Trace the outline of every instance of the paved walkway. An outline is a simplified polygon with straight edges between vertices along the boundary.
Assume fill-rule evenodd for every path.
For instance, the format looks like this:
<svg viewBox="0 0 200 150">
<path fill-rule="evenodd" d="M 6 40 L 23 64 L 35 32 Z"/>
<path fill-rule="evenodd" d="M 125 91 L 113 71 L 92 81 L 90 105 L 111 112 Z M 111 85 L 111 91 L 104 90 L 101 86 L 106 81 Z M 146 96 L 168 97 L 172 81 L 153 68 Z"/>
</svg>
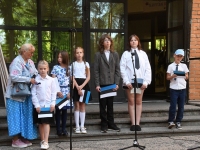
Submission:
<svg viewBox="0 0 200 150">
<path fill-rule="evenodd" d="M 138 143 L 141 145 L 146 147 L 145 150 L 185 150 L 197 147 L 200 147 L 200 135 L 196 135 L 198 136 L 190 136 L 162 137 L 148 138 L 138 139 Z M 72 142 L 72 150 L 119 150 L 133 145 L 133 139 L 120 139 L 116 140 L 96 141 L 90 141 Z M 51 145 L 50 146 L 49 150 L 70 150 L 70 143 L 68 142 L 57 142 L 53 143 L 48 143 Z M 24 148 L 24 150 L 36 150 L 40 149 L 39 144 L 40 143 L 36 144 L 32 144 L 34 145 L 28 148 Z M 12 148 L 11 146 L 0 146 L 0 150 L 16 150 L 16 148 Z M 139 150 L 139 148 L 137 147 L 131 147 L 126 150 Z M 200 150 L 200 148 L 195 149 Z"/>
</svg>

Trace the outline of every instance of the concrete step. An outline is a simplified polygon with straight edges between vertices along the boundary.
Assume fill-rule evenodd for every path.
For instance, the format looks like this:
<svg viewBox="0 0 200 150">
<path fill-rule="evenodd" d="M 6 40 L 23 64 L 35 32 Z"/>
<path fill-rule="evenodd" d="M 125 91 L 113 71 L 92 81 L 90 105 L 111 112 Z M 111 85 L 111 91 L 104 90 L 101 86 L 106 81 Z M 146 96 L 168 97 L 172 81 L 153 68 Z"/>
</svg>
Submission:
<svg viewBox="0 0 200 150">
<path fill-rule="evenodd" d="M 195 135 L 200 133 L 200 129 L 199 126 L 183 126 L 183 129 L 181 130 L 175 129 L 177 128 L 169 129 L 166 127 L 142 127 L 142 131 L 138 131 L 137 134 L 137 138 L 155 137 L 166 136 L 182 136 L 191 135 L 191 134 Z M 84 141 L 85 139 L 90 140 L 103 140 L 108 139 L 106 140 L 115 139 L 120 139 L 135 138 L 135 133 L 134 131 L 130 131 L 129 128 L 122 128 L 120 132 L 110 131 L 107 132 L 109 133 L 101 133 L 100 130 L 88 130 L 88 133 L 86 134 L 78 134 L 72 133 L 72 141 Z M 51 130 L 50 136 L 49 137 L 49 141 L 52 142 L 61 141 L 59 142 L 68 141 L 69 143 L 70 139 L 70 135 L 66 136 L 58 136 L 55 134 L 55 130 Z M 11 137 L 7 136 L 7 135 L 4 130 L 4 132 L 1 132 L 0 141 L 0 145 L 10 145 L 11 143 Z M 38 136 L 38 139 L 32 141 L 34 143 L 38 144 L 40 140 Z M 70 130 L 68 127 L 68 131 Z"/>
<path fill-rule="evenodd" d="M 168 125 L 167 121 L 167 117 L 142 117 L 141 120 L 141 126 L 144 127 L 167 127 Z M 200 126 L 200 117 L 198 116 L 184 116 L 183 121 L 182 119 L 182 124 L 185 126 Z M 100 119 L 87 119 L 85 123 L 85 127 L 90 130 L 99 130 L 100 128 Z M 121 128 L 129 128 L 131 123 L 130 120 L 130 118 L 115 118 L 115 124 Z M 2 123 L 1 121 L 0 126 L 0 131 L 3 130 L 7 130 L 8 126 L 7 125 L 7 121 L 6 123 Z M 67 121 L 67 127 L 71 126 L 70 125 L 70 121 L 68 119 Z M 74 124 L 74 120 L 72 120 L 72 126 L 76 126 Z M 50 126 L 52 127 L 50 128 L 55 128 L 55 124 Z"/>
</svg>

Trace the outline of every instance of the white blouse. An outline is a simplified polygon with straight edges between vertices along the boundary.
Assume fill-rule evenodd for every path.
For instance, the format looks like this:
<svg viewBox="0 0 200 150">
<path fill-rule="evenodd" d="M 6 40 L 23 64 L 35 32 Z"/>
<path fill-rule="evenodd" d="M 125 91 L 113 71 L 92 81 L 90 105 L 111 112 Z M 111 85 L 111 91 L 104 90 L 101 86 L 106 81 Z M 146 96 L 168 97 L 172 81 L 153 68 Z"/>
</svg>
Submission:
<svg viewBox="0 0 200 150">
<path fill-rule="evenodd" d="M 86 79 L 86 74 L 85 69 L 86 71 L 86 65 L 89 69 L 90 67 L 88 62 L 85 63 L 84 61 L 80 62 L 75 61 L 73 64 L 73 76 L 76 78 L 82 78 Z M 71 67 L 72 69 L 72 66 Z"/>
<path fill-rule="evenodd" d="M 143 84 L 145 85 L 149 85 L 151 82 L 152 77 L 151 69 L 147 54 L 142 50 L 140 50 L 136 49 L 137 55 L 138 53 L 140 67 L 139 69 L 135 69 L 137 78 L 142 78 L 143 80 Z M 123 81 L 123 85 L 127 85 L 127 84 L 131 83 L 131 79 L 135 78 L 134 77 L 134 73 L 132 61 L 132 57 L 131 52 L 127 51 L 125 51 L 122 55 L 120 62 L 120 70 Z M 135 61 L 135 56 L 134 55 L 133 58 Z M 135 62 L 134 60 L 134 65 L 135 67 Z"/>
<path fill-rule="evenodd" d="M 37 83 L 38 84 L 33 85 L 31 90 L 32 96 L 32 101 L 35 108 L 40 107 L 50 107 L 50 105 L 55 105 L 56 97 L 57 93 L 56 82 L 54 81 L 58 78 L 53 78 L 47 75 L 45 78 L 42 78 L 39 74 L 35 79 Z"/>
</svg>

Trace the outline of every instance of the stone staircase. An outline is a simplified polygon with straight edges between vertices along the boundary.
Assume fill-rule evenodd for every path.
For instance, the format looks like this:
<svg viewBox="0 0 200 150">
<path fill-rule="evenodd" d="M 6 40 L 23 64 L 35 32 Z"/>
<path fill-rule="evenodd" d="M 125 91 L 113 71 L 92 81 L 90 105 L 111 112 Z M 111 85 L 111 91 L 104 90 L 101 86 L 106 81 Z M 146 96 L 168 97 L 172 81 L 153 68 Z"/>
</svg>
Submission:
<svg viewBox="0 0 200 150">
<path fill-rule="evenodd" d="M 167 123 L 169 103 L 162 101 L 154 101 L 150 102 L 143 102 L 143 111 L 142 115 L 141 122 L 142 131 L 136 133 L 138 138 L 149 137 L 153 137 L 179 135 L 183 135 L 200 134 L 200 107 L 192 105 L 185 105 L 184 118 L 182 122 L 183 129 L 181 130 L 175 129 L 177 128 L 169 129 L 167 127 Z M 129 116 L 127 110 L 127 102 L 121 103 L 114 104 L 115 122 L 117 126 L 121 128 L 121 132 L 109 131 L 106 133 L 101 133 L 100 131 L 99 104 L 90 104 L 86 106 L 86 121 L 85 126 L 88 132 L 87 134 L 76 134 L 72 133 L 72 141 L 89 140 L 101 140 L 110 139 L 135 138 L 135 132 L 129 130 L 130 126 L 130 121 Z M 11 143 L 11 137 L 8 136 L 6 117 L 6 113 L 5 108 L 0 108 L 0 145 L 7 145 Z M 51 125 L 51 131 L 49 139 L 50 142 L 59 141 L 70 141 L 70 125 L 69 123 L 70 117 L 69 113 L 67 121 L 67 128 L 69 135 L 64 137 L 63 136 L 59 137 L 56 134 L 55 125 Z M 41 139 L 37 138 L 39 139 L 32 141 L 37 143 Z M 74 122 L 73 125 L 74 128 Z"/>
</svg>

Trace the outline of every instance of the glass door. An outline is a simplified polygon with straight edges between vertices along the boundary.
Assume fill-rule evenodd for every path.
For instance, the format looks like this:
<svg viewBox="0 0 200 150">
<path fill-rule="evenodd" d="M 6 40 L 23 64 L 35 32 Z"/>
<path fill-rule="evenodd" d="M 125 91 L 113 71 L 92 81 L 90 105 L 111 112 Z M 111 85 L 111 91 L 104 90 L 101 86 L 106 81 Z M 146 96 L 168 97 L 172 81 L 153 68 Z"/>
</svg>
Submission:
<svg viewBox="0 0 200 150">
<path fill-rule="evenodd" d="M 95 54 L 98 50 L 98 41 L 102 34 L 110 34 L 114 42 L 114 47 L 115 51 L 117 51 L 120 57 L 124 50 L 126 45 L 125 41 L 127 41 L 126 37 L 127 27 L 126 29 L 127 24 L 126 13 L 126 0 L 111 0 L 108 2 L 100 0 L 86 0 L 86 7 L 90 9 L 87 13 L 88 19 L 86 26 L 87 26 L 87 38 L 86 43 L 86 47 L 90 49 L 90 53 L 87 54 L 87 60 L 89 60 L 91 68 L 91 76 L 90 85 L 92 92 L 93 102 L 97 101 L 98 100 L 98 96 L 94 86 L 93 70 L 94 56 Z M 117 95 L 116 100 L 120 100 L 124 99 L 124 92 L 121 88 L 118 92 L 118 97 Z"/>
</svg>

